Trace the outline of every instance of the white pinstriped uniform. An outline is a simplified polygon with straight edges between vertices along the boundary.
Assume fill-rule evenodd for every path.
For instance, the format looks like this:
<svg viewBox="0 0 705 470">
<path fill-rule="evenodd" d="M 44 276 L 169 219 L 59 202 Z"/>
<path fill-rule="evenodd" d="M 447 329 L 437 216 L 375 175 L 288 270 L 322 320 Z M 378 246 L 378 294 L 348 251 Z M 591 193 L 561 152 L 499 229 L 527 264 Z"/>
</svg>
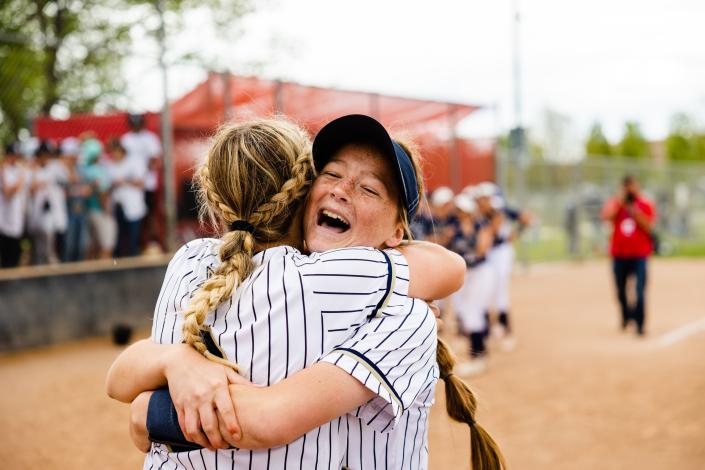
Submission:
<svg viewBox="0 0 705 470">
<path fill-rule="evenodd" d="M 437 374 L 435 361 L 420 362 L 419 337 L 398 341 L 398 335 L 406 329 L 395 330 L 416 302 L 406 323 L 417 324 L 418 331 L 430 331 L 435 347 L 435 320 L 423 303 L 405 299 L 408 288 L 408 267 L 403 256 L 395 250 L 382 251 L 369 248 L 348 248 L 304 256 L 291 247 L 276 247 L 253 256 L 255 269 L 230 298 L 207 316 L 205 323 L 227 358 L 239 364 L 242 374 L 254 383 L 270 385 L 324 358 L 352 374 L 378 395 L 356 411 L 372 430 L 392 430 L 421 389 L 433 388 Z M 344 464 L 346 448 L 340 437 L 347 418 L 339 418 L 311 431 L 288 445 L 263 451 L 254 451 L 230 449 L 213 452 L 205 449 L 171 454 L 166 446 L 155 443 L 145 460 L 144 469 L 240 469 L 335 469 Z M 151 339 L 161 343 L 181 342 L 182 312 L 188 304 L 191 295 L 212 273 L 218 263 L 219 239 L 201 239 L 190 242 L 180 249 L 170 262 L 155 310 Z"/>
</svg>

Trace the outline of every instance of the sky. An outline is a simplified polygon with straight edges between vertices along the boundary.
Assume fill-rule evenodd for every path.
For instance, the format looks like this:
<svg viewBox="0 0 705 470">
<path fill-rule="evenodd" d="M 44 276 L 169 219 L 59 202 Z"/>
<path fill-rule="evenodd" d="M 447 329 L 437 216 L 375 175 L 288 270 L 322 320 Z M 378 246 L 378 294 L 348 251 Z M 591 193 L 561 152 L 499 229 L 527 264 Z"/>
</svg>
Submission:
<svg viewBox="0 0 705 470">
<path fill-rule="evenodd" d="M 354 2 L 334 0 L 269 0 L 255 4 L 257 9 L 232 27 L 243 31 L 238 40 L 224 40 L 208 23 L 208 13 L 201 11 L 188 15 L 179 31 L 170 35 L 169 45 L 172 57 L 189 51 L 205 65 L 196 66 L 179 63 L 170 68 L 169 97 L 176 98 L 205 78 L 204 66 L 309 84 L 482 105 L 486 109 L 462 123 L 460 133 L 473 137 L 485 137 L 506 131 L 517 122 L 513 98 L 513 4 L 521 12 L 519 29 L 521 122 L 539 136 L 545 127 L 547 110 L 561 116 L 576 138 L 584 138 L 593 122 L 601 121 L 609 139 L 618 140 L 626 120 L 637 120 L 648 138 L 661 139 L 667 134 L 673 113 L 688 112 L 705 128 L 705 2 L 701 0 L 514 0 L 475 1 L 359 0 Z M 125 70 L 130 86 L 130 103 L 133 108 L 159 109 L 161 84 L 152 59 L 145 54 L 128 62 Z"/>
</svg>

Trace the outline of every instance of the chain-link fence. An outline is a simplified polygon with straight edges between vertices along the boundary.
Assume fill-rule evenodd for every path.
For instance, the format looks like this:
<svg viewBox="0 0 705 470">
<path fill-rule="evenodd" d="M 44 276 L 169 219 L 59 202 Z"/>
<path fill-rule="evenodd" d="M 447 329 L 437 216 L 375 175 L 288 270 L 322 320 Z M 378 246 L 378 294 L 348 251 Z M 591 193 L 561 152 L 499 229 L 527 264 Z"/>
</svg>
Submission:
<svg viewBox="0 0 705 470">
<path fill-rule="evenodd" d="M 511 202 L 534 213 L 536 223 L 525 235 L 520 245 L 520 257 L 527 261 L 551 260 L 600 256 L 606 253 L 611 227 L 602 221 L 600 215 L 602 205 L 619 190 L 622 178 L 628 174 L 636 177 L 644 194 L 655 203 L 658 214 L 656 233 L 660 241 L 660 253 L 664 255 L 683 255 L 688 256 L 705 255 L 705 164 L 681 163 L 619 157 L 587 157 L 575 163 L 556 163 L 545 160 L 535 160 L 523 165 L 514 163 L 505 155 L 500 155 L 500 168 L 499 181 Z"/>
</svg>

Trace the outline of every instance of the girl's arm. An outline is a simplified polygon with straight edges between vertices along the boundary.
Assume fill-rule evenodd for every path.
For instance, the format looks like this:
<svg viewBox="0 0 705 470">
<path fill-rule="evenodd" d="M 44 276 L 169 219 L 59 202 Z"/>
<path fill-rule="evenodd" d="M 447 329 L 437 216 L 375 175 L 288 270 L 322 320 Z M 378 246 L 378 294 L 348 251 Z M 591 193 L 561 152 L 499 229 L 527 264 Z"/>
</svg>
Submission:
<svg viewBox="0 0 705 470">
<path fill-rule="evenodd" d="M 159 345 L 148 339 L 142 339 L 129 346 L 118 356 L 109 369 L 106 379 L 106 392 L 109 397 L 125 403 L 130 403 L 142 392 L 159 388 L 167 385 L 165 370 L 169 357 L 176 345 Z"/>
<path fill-rule="evenodd" d="M 295 374 L 281 382 L 268 387 L 258 387 L 253 385 L 233 384 L 229 386 L 229 393 L 236 406 L 237 418 L 243 432 L 234 434 L 225 427 L 224 420 L 218 410 L 218 421 L 214 426 L 203 424 L 203 431 L 209 434 L 219 432 L 230 445 L 244 449 L 266 449 L 287 444 L 309 431 L 351 411 L 372 399 L 376 394 L 343 369 L 326 362 L 320 362 Z M 131 406 L 130 432 L 135 445 L 145 453 L 149 434 L 146 427 L 147 412 L 151 391 L 139 395 Z M 186 439 L 195 443 L 195 435 L 200 431 L 201 423 L 194 421 L 187 421 L 183 432 Z"/>
<path fill-rule="evenodd" d="M 423 241 L 415 241 L 402 245 L 397 248 L 406 258 L 409 265 L 410 279 L 408 296 L 421 299 L 441 299 L 446 297 L 462 287 L 466 268 L 463 258 L 459 255 L 437 244 Z"/>
<path fill-rule="evenodd" d="M 200 432 L 200 427 L 190 434 L 190 440 L 208 448 L 222 447 L 226 445 L 217 431 L 217 421 L 214 409 L 218 410 L 227 429 L 232 433 L 238 434 L 239 429 L 232 401 L 228 391 L 228 385 L 232 383 L 249 383 L 232 369 L 208 360 L 187 344 L 157 344 L 147 338 L 133 344 L 123 351 L 113 363 L 106 379 L 106 392 L 111 398 L 127 403 L 131 402 L 142 392 L 158 389 L 169 384 L 181 427 L 185 429 L 186 423 L 203 423 L 204 430 L 214 428 L 216 432 L 206 432 L 207 436 Z"/>
<path fill-rule="evenodd" d="M 351 411 L 371 400 L 376 395 L 354 377 L 342 369 L 330 363 L 320 362 L 295 374 L 281 382 L 268 387 L 258 387 L 238 384 L 230 385 L 230 393 L 235 405 L 236 415 L 243 433 L 236 437 L 230 437 L 224 427 L 220 430 L 230 443 L 236 447 L 248 449 L 264 449 L 287 444 L 309 431 Z"/>
<path fill-rule="evenodd" d="M 477 236 L 476 253 L 480 256 L 485 256 L 492 246 L 493 238 L 493 234 L 492 230 L 488 227 L 483 227 L 479 229 Z"/>
</svg>

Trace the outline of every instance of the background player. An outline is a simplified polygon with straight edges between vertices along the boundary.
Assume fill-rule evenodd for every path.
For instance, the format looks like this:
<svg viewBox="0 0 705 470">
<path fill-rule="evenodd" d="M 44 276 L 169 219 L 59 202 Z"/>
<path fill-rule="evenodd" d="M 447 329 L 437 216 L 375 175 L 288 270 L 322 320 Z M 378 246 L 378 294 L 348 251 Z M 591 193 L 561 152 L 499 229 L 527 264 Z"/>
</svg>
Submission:
<svg viewBox="0 0 705 470">
<path fill-rule="evenodd" d="M 488 306 L 493 280 L 491 268 L 486 261 L 486 256 L 492 245 L 493 235 L 491 223 L 481 224 L 476 217 L 477 206 L 465 191 L 455 196 L 453 201 L 456 208 L 458 221 L 457 230 L 450 244 L 450 249 L 462 256 L 466 263 L 466 272 L 464 285 L 460 290 L 452 295 L 453 309 L 459 321 L 460 332 L 469 339 L 471 362 L 458 364 L 457 372 L 462 375 L 469 375 L 486 370 L 486 360 L 487 350 L 485 346 L 485 341 L 487 325 L 486 311 Z"/>
<path fill-rule="evenodd" d="M 496 311 L 499 326 L 498 335 L 502 340 L 502 347 L 506 350 L 512 350 L 516 342 L 513 338 L 510 317 L 510 289 L 511 273 L 515 256 L 513 242 L 524 227 L 530 223 L 530 215 L 526 212 L 508 207 L 498 186 L 490 182 L 479 183 L 474 192 L 479 211 L 486 221 L 494 220 L 496 227 L 492 247 L 487 257 L 493 273 L 492 292 L 490 296 L 490 307 Z M 487 314 L 489 320 L 489 310 Z"/>
</svg>

